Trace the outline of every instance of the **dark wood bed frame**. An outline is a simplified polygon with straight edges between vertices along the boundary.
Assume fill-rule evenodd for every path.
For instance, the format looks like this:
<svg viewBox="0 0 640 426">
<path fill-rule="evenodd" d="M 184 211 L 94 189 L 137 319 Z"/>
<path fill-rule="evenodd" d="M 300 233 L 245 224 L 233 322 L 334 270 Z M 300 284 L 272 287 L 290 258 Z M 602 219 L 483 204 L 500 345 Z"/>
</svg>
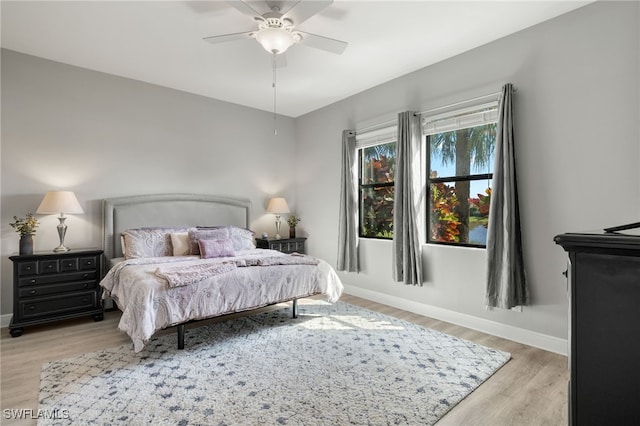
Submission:
<svg viewBox="0 0 640 426">
<path fill-rule="evenodd" d="M 230 314 L 225 314 L 216 316 L 205 319 L 189 321 L 188 323 L 182 323 L 176 325 L 177 331 L 177 345 L 178 349 L 184 349 L 185 325 L 189 323 L 195 323 L 209 319 L 218 317 L 222 317 L 226 315 L 232 315 Z M 292 301 L 292 318 L 297 318 L 298 312 L 298 298 L 293 298 L 295 299 L 284 300 L 265 306 L 269 306 L 290 301 Z"/>
</svg>

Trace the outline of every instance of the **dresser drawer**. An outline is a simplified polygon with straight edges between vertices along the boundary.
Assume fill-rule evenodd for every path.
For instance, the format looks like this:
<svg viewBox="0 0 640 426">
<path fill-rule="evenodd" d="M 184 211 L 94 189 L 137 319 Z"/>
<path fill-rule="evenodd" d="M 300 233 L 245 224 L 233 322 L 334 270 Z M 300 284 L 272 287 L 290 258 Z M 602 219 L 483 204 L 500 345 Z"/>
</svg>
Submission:
<svg viewBox="0 0 640 426">
<path fill-rule="evenodd" d="M 47 259 L 38 261 L 22 262 L 18 265 L 18 276 L 25 276 L 43 274 L 58 273 L 60 270 L 59 259 Z"/>
<path fill-rule="evenodd" d="M 79 259 L 77 258 L 70 258 L 66 259 L 61 259 L 60 262 L 60 271 L 63 272 L 67 272 L 76 271 L 80 268 L 78 268 L 79 264 Z"/>
<path fill-rule="evenodd" d="M 95 289 L 97 285 L 95 280 L 91 281 L 82 281 L 66 283 L 43 285 L 32 287 L 26 287 L 20 288 L 18 297 L 21 299 L 33 297 L 37 297 L 79 291 Z"/>
<path fill-rule="evenodd" d="M 49 259 L 47 260 L 38 261 L 38 274 L 48 274 L 57 273 L 61 270 L 59 268 L 60 264 L 58 259 Z"/>
<path fill-rule="evenodd" d="M 103 320 L 103 309 L 101 299 L 102 292 L 99 283 L 101 276 L 101 257 L 104 251 L 96 249 L 88 249 L 60 253 L 48 252 L 12 256 L 8 257 L 13 263 L 13 316 L 9 325 L 9 331 L 12 337 L 20 337 L 25 327 L 35 326 L 59 320 L 92 315 L 95 321 Z"/>
<path fill-rule="evenodd" d="M 38 273 L 38 262 L 36 261 L 30 261 L 28 262 L 22 262 L 17 265 L 17 275 L 19 276 L 34 275 Z"/>
<path fill-rule="evenodd" d="M 60 296 L 37 298 L 20 300 L 18 304 L 18 315 L 21 319 L 26 320 L 47 316 L 60 315 L 77 311 L 85 311 L 98 306 L 97 293 L 93 290 L 89 291 L 67 294 Z"/>
<path fill-rule="evenodd" d="M 78 261 L 80 270 L 93 270 L 97 269 L 98 263 L 98 257 L 96 256 L 92 256 L 90 257 L 80 257 Z"/>
<path fill-rule="evenodd" d="M 67 272 L 83 270 L 97 270 L 98 258 L 95 256 L 86 257 L 68 258 L 60 260 L 60 270 L 63 272 Z"/>
<path fill-rule="evenodd" d="M 270 244 L 272 249 L 280 251 L 284 253 L 293 253 L 295 252 L 304 253 L 304 242 L 275 242 Z"/>
<path fill-rule="evenodd" d="M 37 275 L 29 277 L 19 278 L 18 283 L 19 287 L 65 282 L 80 281 L 82 280 L 97 279 L 97 271 L 78 271 L 78 272 L 48 275 Z"/>
<path fill-rule="evenodd" d="M 60 259 L 49 259 L 36 261 L 22 262 L 18 266 L 18 276 L 44 275 L 49 274 L 53 274 L 61 272 L 70 272 L 83 270 L 96 270 L 98 266 L 98 256 L 84 256 L 82 257 L 71 257 Z"/>
<path fill-rule="evenodd" d="M 295 252 L 303 254 L 305 253 L 305 244 L 306 238 L 302 237 L 296 238 L 289 238 L 277 239 L 269 240 L 260 238 L 255 240 L 257 248 L 261 248 L 275 250 L 285 253 L 289 254 Z"/>
</svg>

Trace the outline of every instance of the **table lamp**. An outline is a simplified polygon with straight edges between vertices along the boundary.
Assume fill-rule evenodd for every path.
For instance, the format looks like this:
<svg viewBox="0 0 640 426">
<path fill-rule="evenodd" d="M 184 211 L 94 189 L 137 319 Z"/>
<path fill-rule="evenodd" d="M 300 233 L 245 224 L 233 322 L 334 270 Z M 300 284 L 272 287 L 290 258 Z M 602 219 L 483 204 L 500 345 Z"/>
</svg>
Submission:
<svg viewBox="0 0 640 426">
<path fill-rule="evenodd" d="M 54 248 L 53 252 L 66 252 L 70 250 L 68 247 L 64 246 L 64 238 L 66 233 L 67 227 L 65 223 L 66 218 L 64 213 L 71 214 L 83 214 L 84 212 L 77 199 L 74 193 L 70 191 L 48 191 L 35 213 L 42 214 L 55 214 L 60 213 L 59 220 L 57 227 L 60 243 L 58 247 Z"/>
<path fill-rule="evenodd" d="M 276 234 L 275 238 L 280 239 L 281 237 L 279 233 L 280 229 L 281 222 L 280 220 L 281 214 L 290 212 L 289 208 L 286 201 L 284 197 L 275 197 L 271 198 L 267 208 L 267 212 L 270 213 L 275 214 L 276 220 Z"/>
</svg>

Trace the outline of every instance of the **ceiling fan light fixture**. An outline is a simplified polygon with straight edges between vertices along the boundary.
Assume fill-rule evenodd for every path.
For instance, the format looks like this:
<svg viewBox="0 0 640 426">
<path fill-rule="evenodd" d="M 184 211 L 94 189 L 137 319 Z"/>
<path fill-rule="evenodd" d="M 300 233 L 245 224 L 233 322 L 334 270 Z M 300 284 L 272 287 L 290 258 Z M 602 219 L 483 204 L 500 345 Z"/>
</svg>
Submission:
<svg viewBox="0 0 640 426">
<path fill-rule="evenodd" d="M 284 53 L 295 41 L 294 37 L 288 30 L 281 28 L 262 28 L 254 35 L 257 40 L 267 52 L 279 54 Z"/>
</svg>

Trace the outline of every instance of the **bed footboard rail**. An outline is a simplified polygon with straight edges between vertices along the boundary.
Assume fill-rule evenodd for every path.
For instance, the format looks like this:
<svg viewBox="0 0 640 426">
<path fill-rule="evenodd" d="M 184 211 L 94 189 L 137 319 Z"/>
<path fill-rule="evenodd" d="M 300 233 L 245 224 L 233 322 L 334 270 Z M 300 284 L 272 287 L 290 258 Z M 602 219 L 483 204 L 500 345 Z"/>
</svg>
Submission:
<svg viewBox="0 0 640 426">
<path fill-rule="evenodd" d="M 177 347 L 180 351 L 184 349 L 185 325 L 187 323 L 177 324 Z M 298 299 L 293 297 L 292 302 L 292 318 L 298 318 Z"/>
</svg>

